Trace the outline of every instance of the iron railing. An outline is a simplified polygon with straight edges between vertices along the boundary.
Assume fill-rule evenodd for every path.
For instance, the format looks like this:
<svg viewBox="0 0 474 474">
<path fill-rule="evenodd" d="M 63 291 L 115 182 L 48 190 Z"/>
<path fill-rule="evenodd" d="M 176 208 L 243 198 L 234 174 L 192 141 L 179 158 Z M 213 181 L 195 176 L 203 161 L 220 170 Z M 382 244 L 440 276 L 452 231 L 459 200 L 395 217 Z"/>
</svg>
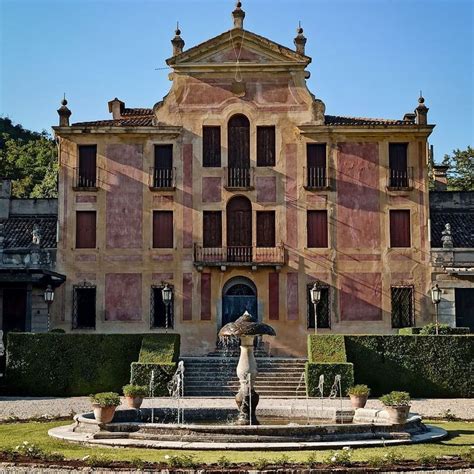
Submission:
<svg viewBox="0 0 474 474">
<path fill-rule="evenodd" d="M 329 187 L 329 182 L 327 174 L 327 171 L 325 167 L 308 167 L 304 168 L 304 172 L 306 181 L 306 189 L 324 189 Z"/>
<path fill-rule="evenodd" d="M 240 246 L 204 247 L 195 243 L 194 250 L 194 261 L 196 264 L 209 265 L 247 264 L 264 265 L 280 265 L 284 264 L 284 249 L 283 245 L 272 247 Z"/>
<path fill-rule="evenodd" d="M 150 167 L 150 187 L 154 189 L 174 189 L 175 187 L 176 168 L 160 168 Z"/>
<path fill-rule="evenodd" d="M 253 183 L 254 169 L 251 167 L 229 167 L 225 169 L 225 187 L 231 189 L 247 189 L 253 187 Z"/>
<path fill-rule="evenodd" d="M 412 286 L 391 286 L 391 304 L 392 306 L 391 311 L 392 327 L 397 328 L 410 327 L 414 326 L 414 302 L 413 295 L 414 291 Z"/>
<path fill-rule="evenodd" d="M 80 171 L 80 167 L 74 168 L 74 185 L 73 183 L 74 188 L 89 189 L 96 189 L 98 181 L 97 176 L 97 170 L 93 171 L 95 172 L 81 170 Z"/>
<path fill-rule="evenodd" d="M 387 188 L 395 190 L 400 189 L 409 189 L 413 187 L 412 177 L 413 175 L 413 170 L 410 166 L 409 168 L 403 170 L 389 169 Z"/>
</svg>

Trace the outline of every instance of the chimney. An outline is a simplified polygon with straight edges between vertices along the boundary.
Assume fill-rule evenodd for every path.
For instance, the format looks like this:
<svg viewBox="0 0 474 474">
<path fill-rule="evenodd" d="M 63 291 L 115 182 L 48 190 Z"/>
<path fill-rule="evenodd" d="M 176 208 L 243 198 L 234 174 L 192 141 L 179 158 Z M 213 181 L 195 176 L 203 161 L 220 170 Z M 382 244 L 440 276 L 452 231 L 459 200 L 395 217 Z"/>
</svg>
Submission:
<svg viewBox="0 0 474 474">
<path fill-rule="evenodd" d="M 5 219 L 9 217 L 10 204 L 11 192 L 11 180 L 6 178 L 0 178 L 0 219 Z"/>
<path fill-rule="evenodd" d="M 243 28 L 243 23 L 245 16 L 245 12 L 241 9 L 242 3 L 239 1 L 237 1 L 235 10 L 232 13 L 234 28 L 244 29 Z"/>
<path fill-rule="evenodd" d="M 175 31 L 175 36 L 171 41 L 173 48 L 173 56 L 176 56 L 182 53 L 185 43 L 183 39 L 181 38 L 180 33 L 181 35 L 181 31 L 179 28 L 179 24 L 177 24 L 177 27 Z"/>
<path fill-rule="evenodd" d="M 441 165 L 434 165 L 433 168 L 433 172 L 435 188 L 435 191 L 446 191 L 447 189 L 447 173 L 449 169 L 449 166 Z"/>
<path fill-rule="evenodd" d="M 121 101 L 120 101 L 117 97 L 112 100 L 108 102 L 109 113 L 113 113 L 112 114 L 114 120 L 119 119 L 120 119 L 123 111 L 125 107 L 125 103 Z"/>
<path fill-rule="evenodd" d="M 424 103 L 425 100 L 420 93 L 420 96 L 418 100 L 419 104 L 417 108 L 415 109 L 416 119 L 416 124 L 421 125 L 427 125 L 427 115 L 429 108 L 426 107 Z"/>
<path fill-rule="evenodd" d="M 305 55 L 305 45 L 307 41 L 306 37 L 303 34 L 303 29 L 300 24 L 296 31 L 297 31 L 297 35 L 294 39 L 294 43 L 296 48 L 296 52 L 301 55 Z"/>
<path fill-rule="evenodd" d="M 59 126 L 62 127 L 68 127 L 70 126 L 69 119 L 70 115 L 71 116 L 72 112 L 68 109 L 67 104 L 68 103 L 64 96 L 63 100 L 61 102 L 61 106 L 57 111 L 57 112 L 59 116 Z"/>
</svg>

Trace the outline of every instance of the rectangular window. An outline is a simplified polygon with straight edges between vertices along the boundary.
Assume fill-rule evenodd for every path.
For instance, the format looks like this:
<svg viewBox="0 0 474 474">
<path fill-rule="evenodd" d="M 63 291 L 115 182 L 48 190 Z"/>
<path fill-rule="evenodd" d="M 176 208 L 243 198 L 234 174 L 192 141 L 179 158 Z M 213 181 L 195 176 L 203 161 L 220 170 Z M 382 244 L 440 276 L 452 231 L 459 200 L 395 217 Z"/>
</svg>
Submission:
<svg viewBox="0 0 474 474">
<path fill-rule="evenodd" d="M 399 247 L 407 248 L 411 246 L 410 225 L 410 210 L 390 210 L 390 245 L 392 248 Z"/>
<path fill-rule="evenodd" d="M 72 319 L 73 329 L 95 329 L 96 323 L 96 286 L 73 286 L 73 312 Z"/>
<path fill-rule="evenodd" d="M 275 126 L 257 126 L 257 166 L 275 166 L 276 161 L 275 142 Z"/>
<path fill-rule="evenodd" d="M 221 131 L 219 126 L 203 126 L 203 167 L 221 167 Z"/>
<path fill-rule="evenodd" d="M 307 246 L 310 248 L 328 248 L 328 235 L 327 210 L 312 210 L 307 212 Z"/>
<path fill-rule="evenodd" d="M 76 248 L 96 248 L 96 211 L 76 211 Z"/>
<path fill-rule="evenodd" d="M 163 301 L 162 292 L 163 286 L 153 286 L 151 294 L 151 328 L 173 328 L 174 323 L 173 319 L 174 307 L 174 294 L 171 300 L 167 307 Z"/>
<path fill-rule="evenodd" d="M 258 247 L 269 247 L 273 248 L 276 244 L 275 231 L 275 211 L 257 211 L 256 217 L 257 237 L 256 242 Z"/>
<path fill-rule="evenodd" d="M 173 188 L 173 145 L 169 144 L 164 145 L 155 145 L 155 152 L 153 174 L 153 188 Z"/>
<path fill-rule="evenodd" d="M 173 248 L 173 211 L 153 211 L 153 248 Z"/>
<path fill-rule="evenodd" d="M 217 248 L 222 246 L 222 216 L 221 211 L 203 211 L 203 247 L 208 248 Z"/>
<path fill-rule="evenodd" d="M 79 161 L 78 172 L 76 176 L 76 187 L 83 188 L 91 188 L 96 187 L 96 167 L 97 145 L 79 145 Z"/>
<path fill-rule="evenodd" d="M 391 286 L 391 306 L 392 308 L 391 313 L 392 327 L 395 328 L 412 327 L 414 324 L 413 286 Z"/>
<path fill-rule="evenodd" d="M 311 189 L 319 188 L 323 188 L 327 186 L 326 171 L 326 144 L 317 144 L 311 143 L 307 145 L 307 187 Z"/>
<path fill-rule="evenodd" d="M 409 177 L 407 157 L 408 145 L 407 143 L 391 143 L 389 146 L 389 187 L 396 188 L 405 188 L 409 187 Z"/>
<path fill-rule="evenodd" d="M 321 287 L 321 288 L 321 298 L 316 308 L 317 316 L 317 328 L 331 328 L 330 321 L 329 290 L 330 289 L 326 286 Z M 315 329 L 315 310 L 313 302 L 312 304 L 310 289 L 313 287 L 313 283 L 307 286 L 307 327 Z"/>
</svg>

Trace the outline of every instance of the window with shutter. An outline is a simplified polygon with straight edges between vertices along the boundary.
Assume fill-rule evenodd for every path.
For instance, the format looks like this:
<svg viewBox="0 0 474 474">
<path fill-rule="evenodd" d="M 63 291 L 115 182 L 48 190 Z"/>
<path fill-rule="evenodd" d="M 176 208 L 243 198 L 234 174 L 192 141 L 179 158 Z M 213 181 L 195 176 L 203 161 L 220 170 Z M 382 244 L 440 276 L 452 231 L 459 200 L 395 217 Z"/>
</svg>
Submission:
<svg viewBox="0 0 474 474">
<path fill-rule="evenodd" d="M 405 188 L 409 186 L 409 178 L 407 157 L 408 143 L 391 143 L 389 146 L 389 187 L 396 188 Z"/>
<path fill-rule="evenodd" d="M 257 126 L 257 166 L 275 166 L 276 159 L 275 146 L 275 126 Z"/>
<path fill-rule="evenodd" d="M 96 167 L 97 145 L 80 145 L 78 150 L 79 154 L 79 170 L 77 176 L 76 183 L 76 187 L 83 188 L 91 188 L 96 187 L 96 173 L 97 175 Z"/>
<path fill-rule="evenodd" d="M 221 211 L 203 211 L 203 248 L 217 248 L 222 246 L 222 215 Z"/>
<path fill-rule="evenodd" d="M 163 145 L 155 145 L 155 153 L 153 173 L 153 188 L 173 188 L 173 145 L 169 144 L 165 144 Z"/>
<path fill-rule="evenodd" d="M 96 211 L 76 211 L 76 248 L 96 248 Z"/>
<path fill-rule="evenodd" d="M 410 210 L 390 210 L 390 246 L 394 248 L 398 247 L 402 247 L 407 248 L 411 246 L 410 217 Z"/>
<path fill-rule="evenodd" d="M 203 126 L 203 167 L 221 167 L 221 131 L 219 126 Z"/>
<path fill-rule="evenodd" d="M 317 144 L 311 143 L 307 145 L 307 186 L 309 188 L 323 188 L 327 186 L 326 171 L 326 144 Z"/>
<path fill-rule="evenodd" d="M 256 215 L 257 235 L 256 243 L 258 247 L 275 247 L 275 211 L 258 211 Z"/>
<path fill-rule="evenodd" d="M 153 211 L 153 248 L 173 248 L 173 211 Z"/>
<path fill-rule="evenodd" d="M 307 246 L 310 248 L 328 248 L 328 235 L 327 210 L 311 210 L 307 212 Z"/>
</svg>

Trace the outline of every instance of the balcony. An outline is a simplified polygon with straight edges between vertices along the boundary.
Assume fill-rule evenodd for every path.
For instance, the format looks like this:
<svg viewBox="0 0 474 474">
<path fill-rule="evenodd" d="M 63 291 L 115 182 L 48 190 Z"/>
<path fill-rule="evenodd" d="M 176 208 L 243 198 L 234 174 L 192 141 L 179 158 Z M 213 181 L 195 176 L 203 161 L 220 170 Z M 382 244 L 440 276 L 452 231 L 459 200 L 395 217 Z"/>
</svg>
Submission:
<svg viewBox="0 0 474 474">
<path fill-rule="evenodd" d="M 225 188 L 229 190 L 246 190 L 253 189 L 254 185 L 254 167 L 248 167 L 244 168 L 240 167 L 229 167 L 224 169 L 225 175 Z"/>
<path fill-rule="evenodd" d="M 194 249 L 194 265 L 198 267 L 220 266 L 224 269 L 228 266 L 249 266 L 253 267 L 266 266 L 270 266 L 281 267 L 285 262 L 285 254 L 283 244 L 275 247 L 257 247 L 253 246 L 233 247 L 221 247 L 205 248 L 200 245 L 195 244 Z"/>
<path fill-rule="evenodd" d="M 74 168 L 74 176 L 73 189 L 77 191 L 98 191 L 97 174 L 96 170 L 83 170 L 79 168 Z"/>
<path fill-rule="evenodd" d="M 388 179 L 387 186 L 388 190 L 393 190 L 397 191 L 402 190 L 411 190 L 413 187 L 413 168 L 409 167 L 408 169 L 402 170 L 388 169 Z"/>
<path fill-rule="evenodd" d="M 150 181 L 149 186 L 151 190 L 165 191 L 168 190 L 174 190 L 176 186 L 175 180 L 176 174 L 176 168 L 160 168 L 150 167 Z"/>
<path fill-rule="evenodd" d="M 308 167 L 304 169 L 304 174 L 306 179 L 306 183 L 305 188 L 308 190 L 321 190 L 329 188 L 329 180 L 327 176 L 327 171 L 325 167 Z"/>
</svg>

